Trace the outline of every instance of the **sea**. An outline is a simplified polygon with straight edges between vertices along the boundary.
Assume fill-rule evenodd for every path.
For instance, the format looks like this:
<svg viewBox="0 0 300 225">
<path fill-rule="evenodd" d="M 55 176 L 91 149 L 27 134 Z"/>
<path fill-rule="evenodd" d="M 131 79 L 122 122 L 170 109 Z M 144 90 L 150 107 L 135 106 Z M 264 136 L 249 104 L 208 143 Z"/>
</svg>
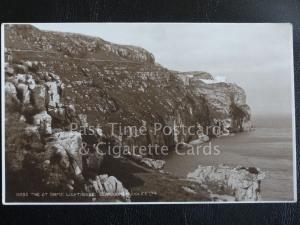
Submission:
<svg viewBox="0 0 300 225">
<path fill-rule="evenodd" d="M 165 157 L 166 163 L 164 170 L 180 177 L 185 178 L 189 172 L 193 171 L 200 165 L 214 165 L 224 164 L 232 166 L 239 165 L 249 167 L 257 167 L 264 171 L 266 176 L 262 182 L 261 189 L 262 199 L 265 201 L 290 201 L 294 199 L 293 158 L 293 139 L 292 116 L 280 115 L 262 115 L 258 116 L 253 116 L 252 121 L 255 128 L 253 131 L 239 133 L 232 136 L 225 136 L 211 139 L 211 146 L 217 146 L 220 152 L 215 155 L 213 150 L 211 154 L 207 154 L 207 151 L 195 151 L 195 154 L 185 154 L 181 151 L 179 155 L 175 150 L 171 152 Z M 203 145 L 208 145 L 208 142 Z"/>
</svg>

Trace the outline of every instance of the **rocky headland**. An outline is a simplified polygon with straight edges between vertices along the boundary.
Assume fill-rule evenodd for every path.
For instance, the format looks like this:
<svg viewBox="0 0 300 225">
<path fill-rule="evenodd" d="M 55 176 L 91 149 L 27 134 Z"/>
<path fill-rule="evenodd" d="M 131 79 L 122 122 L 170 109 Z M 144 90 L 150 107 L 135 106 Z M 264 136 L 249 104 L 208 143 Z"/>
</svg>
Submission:
<svg viewBox="0 0 300 225">
<path fill-rule="evenodd" d="M 167 146 L 170 151 L 179 143 L 183 145 L 194 141 L 205 142 L 217 135 L 211 129 L 215 126 L 221 127 L 218 134 L 222 135 L 226 129 L 231 133 L 245 131 L 251 129 L 250 107 L 246 103 L 246 95 L 244 90 L 237 85 L 216 79 L 208 72 L 181 72 L 169 70 L 156 63 L 153 54 L 140 47 L 113 44 L 99 38 L 76 34 L 43 31 L 29 25 L 5 25 L 5 151 L 7 190 L 7 199 L 11 201 L 74 201 L 74 195 L 77 201 L 211 201 L 218 199 L 210 193 L 215 189 L 206 185 L 214 186 L 222 181 L 223 193 L 233 196 L 235 200 L 259 200 L 261 176 L 251 179 L 261 172 L 255 168 L 200 168 L 186 179 L 180 179 L 163 171 L 165 161 L 149 155 L 133 154 L 132 146 L 147 145 Z M 129 135 L 117 130 L 112 136 L 110 123 L 134 127 L 145 127 L 144 131 L 145 135 Z M 99 142 L 104 143 L 100 150 L 105 153 L 112 146 L 129 146 L 127 154 L 115 155 L 100 155 L 92 148 Z M 190 134 L 181 130 L 177 132 L 174 127 L 200 126 L 208 132 L 204 134 Z M 35 193 L 49 193 L 42 198 L 37 194 L 24 198 L 15 194 L 24 192 Z M 162 124 L 158 132 L 154 132 L 156 123 Z M 244 189 L 244 182 L 253 188 Z M 84 152 L 86 147 L 93 150 Z"/>
</svg>

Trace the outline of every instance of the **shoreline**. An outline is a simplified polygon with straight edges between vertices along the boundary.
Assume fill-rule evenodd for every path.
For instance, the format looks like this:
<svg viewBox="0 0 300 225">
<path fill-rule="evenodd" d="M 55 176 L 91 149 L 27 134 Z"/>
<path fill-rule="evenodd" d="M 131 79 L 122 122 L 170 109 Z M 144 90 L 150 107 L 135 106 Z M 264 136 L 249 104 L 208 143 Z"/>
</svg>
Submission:
<svg viewBox="0 0 300 225">
<path fill-rule="evenodd" d="M 219 156 L 206 156 L 202 157 L 196 156 L 199 161 L 195 160 L 192 156 L 186 158 L 182 157 L 180 160 L 181 164 L 179 164 L 179 160 L 175 160 L 176 156 L 174 155 L 175 159 L 171 156 L 166 159 L 166 165 L 165 170 L 173 173 L 180 177 L 185 177 L 188 172 L 197 168 L 199 164 L 208 166 L 212 165 L 216 166 L 223 163 L 233 166 L 239 165 L 246 166 L 253 166 L 261 169 L 266 172 L 266 177 L 262 182 L 262 199 L 270 201 L 274 199 L 274 198 L 282 200 L 293 200 L 293 178 L 292 157 L 293 151 L 288 139 L 286 139 L 284 143 L 284 138 L 277 140 L 270 137 L 262 137 L 258 140 L 255 135 L 260 134 L 260 128 L 258 128 L 254 131 L 245 133 L 239 133 L 233 137 L 220 138 L 211 140 L 217 144 L 222 141 L 223 145 L 222 151 Z M 194 168 L 186 170 L 184 165 Z M 271 139 L 274 144 L 269 145 Z M 248 143 L 252 144 L 250 148 Z M 178 168 L 178 164 L 182 166 Z M 282 144 L 278 143 L 282 141 Z M 262 146 L 266 146 L 263 149 Z"/>
</svg>

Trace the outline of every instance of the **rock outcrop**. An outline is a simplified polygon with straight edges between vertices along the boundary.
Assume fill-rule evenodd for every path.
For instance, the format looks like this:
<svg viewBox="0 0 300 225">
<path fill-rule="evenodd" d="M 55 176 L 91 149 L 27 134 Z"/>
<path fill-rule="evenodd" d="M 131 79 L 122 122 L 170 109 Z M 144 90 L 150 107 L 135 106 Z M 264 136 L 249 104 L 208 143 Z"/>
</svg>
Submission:
<svg viewBox="0 0 300 225">
<path fill-rule="evenodd" d="M 36 109 L 38 109 L 38 111 L 42 111 L 46 110 L 46 87 L 43 85 L 36 85 L 32 92 L 32 98 L 33 104 Z"/>
<path fill-rule="evenodd" d="M 265 177 L 265 173 L 260 170 L 260 169 L 252 167 L 247 168 L 239 166 L 235 167 L 225 166 L 227 165 L 211 166 L 203 166 L 199 165 L 195 171 L 188 174 L 187 178 L 208 186 L 208 187 L 213 193 L 221 195 L 228 195 L 233 196 L 236 201 L 257 201 L 262 200 L 261 195 L 261 182 Z"/>
<path fill-rule="evenodd" d="M 234 131 L 242 131 L 250 116 L 250 109 L 246 104 L 246 98 L 243 89 L 233 84 L 215 82 L 213 76 L 205 72 L 193 72 L 181 73 L 169 70 L 156 63 L 153 54 L 139 47 L 114 44 L 97 38 L 76 34 L 42 31 L 30 25 L 6 25 L 5 30 L 5 70 L 6 116 L 9 124 L 14 122 L 21 127 L 24 132 L 16 138 L 20 141 L 18 149 L 22 156 L 17 159 L 20 171 L 33 167 L 38 171 L 43 188 L 61 188 L 71 191 L 77 190 L 82 191 L 86 180 L 93 179 L 103 159 L 95 159 L 95 152 L 90 152 L 86 155 L 80 153 L 83 138 L 91 148 L 99 139 L 109 145 L 126 145 L 132 148 L 136 145 L 164 145 L 172 149 L 178 143 L 188 143 L 194 140 L 205 142 L 211 137 L 210 133 L 201 136 L 182 131 L 176 132 L 175 126 L 183 126 L 187 127 L 200 125 L 205 128 L 215 125 L 215 120 L 227 120 Z M 117 130 L 113 136 L 109 123 L 139 127 L 145 126 L 146 135 L 131 136 L 122 134 Z M 140 164 L 153 169 L 160 170 L 164 167 L 165 161 L 152 159 L 148 154 L 137 159 Z M 119 191 L 123 190 L 115 179 L 102 177 L 101 186 L 108 182 Z M 81 130 L 91 126 L 97 127 L 100 123 L 101 128 L 94 129 L 96 136 L 81 135 Z M 9 153 L 17 150 L 12 145 L 14 140 L 9 138 L 6 149 Z M 70 131 L 70 124 L 75 122 L 78 126 L 77 130 Z M 162 125 L 158 131 L 154 132 L 156 122 Z M 210 85 L 200 80 L 210 80 Z M 25 142 L 29 137 L 31 144 Z M 92 168 L 93 175 L 87 171 Z M 99 192 L 100 186 L 93 190 Z"/>
<path fill-rule="evenodd" d="M 6 105 L 8 105 L 10 107 L 17 105 L 19 102 L 19 100 L 17 96 L 17 91 L 16 87 L 13 83 L 9 82 L 5 82 L 5 91 Z"/>
<path fill-rule="evenodd" d="M 165 165 L 165 160 L 158 160 L 150 158 L 144 157 L 142 155 L 138 154 L 128 154 L 127 156 L 139 164 L 155 170 L 162 170 Z"/>
<path fill-rule="evenodd" d="M 10 82 L 6 82 L 5 85 L 5 92 L 7 95 L 16 97 L 17 93 L 17 92 L 16 88 L 14 84 Z"/>
<path fill-rule="evenodd" d="M 193 79 L 190 84 L 194 89 L 194 93 L 198 95 L 204 95 L 210 104 L 212 108 L 216 111 L 215 118 L 225 118 L 230 116 L 230 106 L 233 102 L 235 105 L 240 106 L 246 105 L 246 95 L 244 90 L 240 87 L 235 84 L 226 82 L 206 83 L 204 80 L 206 79 Z"/>
<path fill-rule="evenodd" d="M 190 87 L 192 91 L 196 96 L 203 97 L 207 100 L 208 105 L 211 116 L 214 120 L 218 120 L 224 122 L 229 119 L 230 123 L 229 127 L 231 132 L 235 132 L 244 131 L 244 127 L 248 127 L 250 123 L 250 119 L 251 115 L 250 107 L 246 103 L 246 94 L 244 90 L 236 84 L 228 82 L 223 78 L 215 78 L 210 74 L 202 72 L 195 73 L 187 72 L 185 73 L 177 73 L 182 80 L 185 85 Z"/>
<path fill-rule="evenodd" d="M 114 201 L 119 199 L 119 201 L 130 201 L 130 194 L 129 192 L 116 177 L 112 176 L 109 176 L 106 174 L 102 175 L 99 175 L 95 177 L 95 179 L 89 181 L 89 184 L 86 184 L 85 187 L 86 191 L 90 193 L 96 193 L 96 195 L 94 201 L 98 200 L 107 201 Z"/>
<path fill-rule="evenodd" d="M 158 170 L 162 170 L 166 162 L 163 160 L 157 160 L 149 158 L 143 158 L 140 162 L 150 168 L 152 168 Z"/>
<path fill-rule="evenodd" d="M 51 107 L 56 108 L 57 106 L 60 102 L 60 95 L 58 93 L 58 86 L 56 82 L 46 82 L 45 84 L 47 91 L 47 98 L 48 102 L 47 103 L 48 107 Z"/>
<path fill-rule="evenodd" d="M 120 58 L 123 60 L 129 60 L 135 62 L 149 63 L 154 64 L 155 60 L 153 54 L 140 47 L 125 45 L 118 45 L 104 40 L 100 38 L 77 34 L 67 34 L 58 32 L 42 31 L 30 25 L 9 25 L 5 27 L 10 30 L 7 38 L 7 47 L 13 46 L 17 46 L 19 41 L 25 45 L 26 49 L 52 52 L 58 52 L 67 57 L 78 57 L 78 58 L 96 55 L 101 56 L 101 52 L 107 53 L 102 56 L 104 60 Z M 28 69 L 28 64 L 23 67 Z M 24 66 L 22 64 L 18 67 Z"/>
<path fill-rule="evenodd" d="M 204 135 L 199 135 L 197 139 L 193 140 L 190 142 L 188 143 L 191 144 L 202 144 L 209 141 L 209 137 L 208 136 L 203 134 Z"/>
<path fill-rule="evenodd" d="M 48 135 L 52 133 L 52 128 L 51 126 L 52 122 L 52 118 L 46 111 L 42 111 L 42 112 L 37 114 L 33 116 L 33 123 L 34 125 L 39 127 L 40 131 L 40 133 L 45 134 L 43 135 Z"/>
<path fill-rule="evenodd" d="M 58 132 L 53 134 L 49 139 L 46 148 L 51 150 L 55 156 L 56 154 L 60 164 L 61 165 L 65 168 L 71 168 L 75 175 L 77 176 L 81 174 L 83 169 L 82 164 L 82 157 L 83 153 L 80 152 L 82 145 L 82 141 L 81 134 L 78 132 L 69 131 L 67 132 Z"/>
</svg>

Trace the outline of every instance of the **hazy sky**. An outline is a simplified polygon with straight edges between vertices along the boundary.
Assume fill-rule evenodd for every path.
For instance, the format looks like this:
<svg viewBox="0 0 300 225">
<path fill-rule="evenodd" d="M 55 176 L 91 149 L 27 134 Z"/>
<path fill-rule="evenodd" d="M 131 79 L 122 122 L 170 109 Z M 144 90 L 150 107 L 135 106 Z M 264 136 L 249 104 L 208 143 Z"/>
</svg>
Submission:
<svg viewBox="0 0 300 225">
<path fill-rule="evenodd" d="M 66 23 L 68 24 L 32 24 L 41 29 L 80 33 L 100 37 L 108 41 L 121 44 L 128 44 L 140 46 L 148 50 L 154 54 L 156 61 L 169 69 L 183 71 L 192 71 L 196 70 L 208 72 L 215 76 L 225 76 L 229 81 L 234 82 L 244 88 L 247 94 L 247 101 L 251 108 L 254 114 L 272 113 L 273 114 L 291 112 L 291 76 L 293 72 L 292 59 L 292 27 L 288 24 L 175 24 L 161 23 L 163 24 L 129 23 L 75 24 Z"/>
</svg>

